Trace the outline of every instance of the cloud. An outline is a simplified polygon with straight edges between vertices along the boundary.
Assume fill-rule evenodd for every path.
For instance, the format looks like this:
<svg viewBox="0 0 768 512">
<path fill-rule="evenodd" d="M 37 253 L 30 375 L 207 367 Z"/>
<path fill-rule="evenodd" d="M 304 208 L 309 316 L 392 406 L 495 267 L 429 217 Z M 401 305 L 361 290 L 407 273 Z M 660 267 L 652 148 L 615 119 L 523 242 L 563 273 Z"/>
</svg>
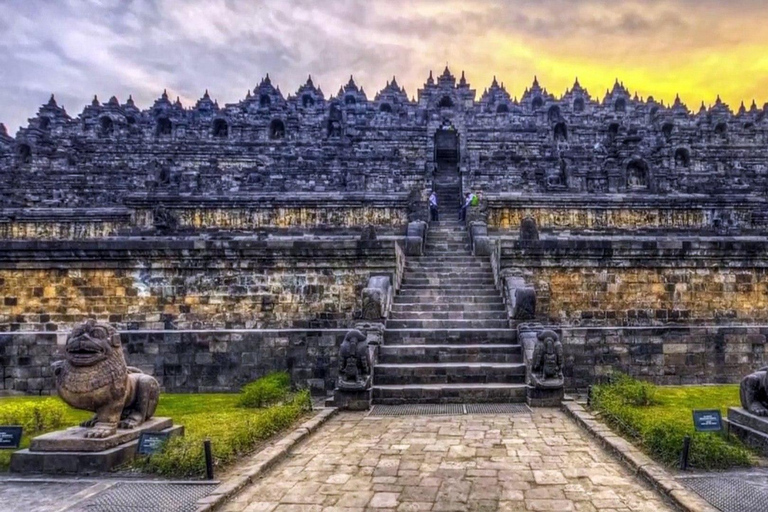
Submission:
<svg viewBox="0 0 768 512">
<path fill-rule="evenodd" d="M 768 101 L 768 59 L 764 56 L 768 41 L 768 6 L 761 0 L 633 0 L 618 2 L 611 0 L 337 0 L 330 2 L 315 0 L 68 0 L 54 2 L 0 0 L 3 15 L 0 19 L 0 119 L 12 132 L 32 117 L 51 92 L 76 116 L 96 93 L 103 102 L 113 94 L 124 101 L 130 93 L 145 108 L 166 88 L 188 105 L 193 104 L 207 87 L 220 103 L 236 102 L 268 72 L 285 93 L 294 92 L 310 73 L 327 94 L 334 94 L 352 73 L 371 98 L 394 74 L 412 96 L 425 80 L 430 68 L 439 71 L 448 62 L 456 74 L 465 68 L 469 80 L 482 92 L 495 74 L 518 97 L 536 74 L 549 90 L 559 95 L 578 77 L 583 85 L 599 96 L 617 77 L 642 95 L 671 100 L 678 91 L 691 108 L 703 100 L 711 104 L 718 93 L 735 107 L 742 100 Z"/>
</svg>

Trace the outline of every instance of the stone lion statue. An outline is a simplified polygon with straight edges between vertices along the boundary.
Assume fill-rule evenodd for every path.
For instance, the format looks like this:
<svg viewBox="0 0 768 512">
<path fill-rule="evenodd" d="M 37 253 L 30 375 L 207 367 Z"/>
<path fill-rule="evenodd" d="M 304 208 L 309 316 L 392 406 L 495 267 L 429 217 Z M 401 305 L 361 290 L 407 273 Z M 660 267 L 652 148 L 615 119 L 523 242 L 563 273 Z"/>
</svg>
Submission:
<svg viewBox="0 0 768 512">
<path fill-rule="evenodd" d="M 740 400 L 743 408 L 752 414 L 763 417 L 768 416 L 768 367 L 764 367 L 743 378 L 740 385 Z"/>
<path fill-rule="evenodd" d="M 55 384 L 60 397 L 72 407 L 95 412 L 94 416 L 80 425 L 89 429 L 84 435 L 89 438 L 104 438 L 115 434 L 117 428 L 130 429 L 135 428 L 153 416 L 159 399 L 159 385 L 152 376 L 144 374 L 139 369 L 126 366 L 119 334 L 111 325 L 98 323 L 93 319 L 75 327 L 68 337 L 65 346 L 65 359 L 54 364 Z"/>
</svg>

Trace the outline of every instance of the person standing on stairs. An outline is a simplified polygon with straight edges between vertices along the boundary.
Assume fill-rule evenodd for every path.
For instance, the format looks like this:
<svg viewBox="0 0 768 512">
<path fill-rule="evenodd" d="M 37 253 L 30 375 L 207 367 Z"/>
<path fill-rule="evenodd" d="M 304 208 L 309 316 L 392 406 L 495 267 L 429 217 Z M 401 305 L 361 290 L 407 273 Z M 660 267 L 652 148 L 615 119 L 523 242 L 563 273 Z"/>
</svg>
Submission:
<svg viewBox="0 0 768 512">
<path fill-rule="evenodd" d="M 467 211 L 472 204 L 473 201 L 477 199 L 474 193 L 467 192 L 465 196 L 464 202 L 460 209 L 459 214 L 459 221 L 462 222 L 466 220 Z"/>
<path fill-rule="evenodd" d="M 436 192 L 432 190 L 429 200 L 430 217 L 432 222 L 439 222 L 438 202 Z"/>
</svg>

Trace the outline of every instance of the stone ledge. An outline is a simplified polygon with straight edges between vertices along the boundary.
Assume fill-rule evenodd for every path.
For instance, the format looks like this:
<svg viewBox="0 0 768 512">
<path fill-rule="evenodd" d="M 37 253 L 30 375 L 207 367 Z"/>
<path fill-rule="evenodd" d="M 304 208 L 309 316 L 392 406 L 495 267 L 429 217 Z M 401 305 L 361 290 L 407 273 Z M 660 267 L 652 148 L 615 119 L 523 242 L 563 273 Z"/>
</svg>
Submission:
<svg viewBox="0 0 768 512">
<path fill-rule="evenodd" d="M 719 510 L 711 506 L 696 494 L 686 488 L 676 480 L 674 476 L 669 473 L 634 446 L 623 438 L 616 435 L 606 426 L 576 402 L 564 402 L 561 409 L 581 427 L 588 431 L 595 438 L 613 455 L 622 461 L 633 472 L 644 479 L 674 503 L 677 508 L 686 512 L 719 512 Z"/>
<path fill-rule="evenodd" d="M 208 496 L 197 501 L 197 512 L 211 512 L 219 508 L 281 460 L 302 441 L 339 411 L 335 408 L 324 408 L 317 414 L 297 427 L 293 431 L 271 445 L 252 456 L 247 460 L 241 462 L 239 467 L 232 476 L 224 481 Z"/>
</svg>

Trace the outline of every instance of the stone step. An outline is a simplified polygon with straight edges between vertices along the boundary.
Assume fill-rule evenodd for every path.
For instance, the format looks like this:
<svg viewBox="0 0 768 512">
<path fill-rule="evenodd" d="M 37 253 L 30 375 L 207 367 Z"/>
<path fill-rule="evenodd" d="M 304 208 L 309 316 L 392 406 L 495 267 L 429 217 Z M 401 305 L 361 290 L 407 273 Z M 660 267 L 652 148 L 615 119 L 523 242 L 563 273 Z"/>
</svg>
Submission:
<svg viewBox="0 0 768 512">
<path fill-rule="evenodd" d="M 434 280 L 430 282 L 424 280 L 421 282 L 403 282 L 401 293 L 425 291 L 432 291 L 438 293 L 443 292 L 446 294 L 463 294 L 467 295 L 500 294 L 494 288 L 492 280 L 484 281 L 448 280 L 442 281 Z"/>
<path fill-rule="evenodd" d="M 453 231 L 449 233 L 435 233 L 431 231 L 427 235 L 427 243 L 458 243 L 462 242 L 466 243 L 470 240 L 465 231 Z"/>
<path fill-rule="evenodd" d="M 459 362 L 457 363 L 426 363 L 404 364 L 377 364 L 374 368 L 374 380 L 373 385 L 428 384 L 461 384 L 524 383 L 526 370 L 524 363 L 479 363 Z"/>
<path fill-rule="evenodd" d="M 460 267 L 452 263 L 448 262 L 424 263 L 409 261 L 406 264 L 406 270 L 411 270 L 445 272 L 455 272 L 467 270 L 474 271 L 492 271 L 492 267 L 489 261 L 477 260 Z"/>
<path fill-rule="evenodd" d="M 403 280 L 401 290 L 404 291 L 410 290 L 414 291 L 419 290 L 429 290 L 462 291 L 468 295 L 472 294 L 476 291 L 492 291 L 497 294 L 500 294 L 495 289 L 493 279 L 487 278 L 470 278 L 466 279 L 458 278 L 439 279 L 413 278 Z"/>
<path fill-rule="evenodd" d="M 404 279 L 448 279 L 463 278 L 468 279 L 472 278 L 489 279 L 493 280 L 494 275 L 491 268 L 479 269 L 455 269 L 446 268 L 441 270 L 429 271 L 410 269 L 406 268 Z"/>
<path fill-rule="evenodd" d="M 457 219 L 453 218 L 451 219 L 444 219 L 440 221 L 434 221 L 430 223 L 430 227 L 429 232 L 445 232 L 445 233 L 462 231 L 466 233 L 466 228 L 464 224 L 459 222 Z"/>
<path fill-rule="evenodd" d="M 509 327 L 509 323 L 507 319 L 499 319 L 495 320 L 485 319 L 469 319 L 465 320 L 461 319 L 420 319 L 416 320 L 412 319 L 393 319 L 387 321 L 386 326 L 393 329 L 423 328 L 442 329 L 452 329 L 475 328 L 479 329 L 486 328 L 496 328 L 501 329 Z"/>
<path fill-rule="evenodd" d="M 510 328 L 496 329 L 477 329 L 465 328 L 459 329 L 411 328 L 402 328 L 398 329 L 387 327 L 384 332 L 384 345 L 410 345 L 457 344 L 461 345 L 492 344 L 515 344 L 517 340 L 517 334 L 515 330 Z"/>
<path fill-rule="evenodd" d="M 397 295 L 393 301 L 393 305 L 408 304 L 429 304 L 449 306 L 457 304 L 478 305 L 495 304 L 493 305 L 503 304 L 503 301 L 499 295 L 471 296 L 459 295 L 451 296 L 429 295 L 431 294 L 421 295 L 408 294 L 404 295 Z"/>
<path fill-rule="evenodd" d="M 432 254 L 455 253 L 471 255 L 468 242 L 452 244 L 443 243 L 441 244 L 430 243 L 429 240 L 424 246 L 424 250 L 426 254 Z"/>
<path fill-rule="evenodd" d="M 441 345 L 382 345 L 379 350 L 379 362 L 383 364 L 428 363 L 471 362 L 522 363 L 522 347 L 516 344 Z"/>
<path fill-rule="evenodd" d="M 456 303 L 451 303 L 447 304 L 434 302 L 430 303 L 400 303 L 396 302 L 392 304 L 391 313 L 408 311 L 415 312 L 436 312 L 434 313 L 446 312 L 506 312 L 505 304 L 500 300 L 495 303 L 478 303 L 474 304 Z"/>
<path fill-rule="evenodd" d="M 412 385 L 386 385 L 373 387 L 373 403 L 393 405 L 419 403 L 519 403 L 525 401 L 526 393 L 526 384 L 464 384 L 422 385 L 416 384 Z"/>
<path fill-rule="evenodd" d="M 471 303 L 488 302 L 488 298 L 496 299 L 490 302 L 497 302 L 502 299 L 498 292 L 487 290 L 477 290 L 470 292 L 463 290 L 440 289 L 436 288 L 430 289 L 426 288 L 414 289 L 403 288 L 396 297 L 398 303 L 423 303 L 428 302 L 449 303 L 462 302 Z"/>
<path fill-rule="evenodd" d="M 413 262 L 430 263 L 435 263 L 448 262 L 455 265 L 470 264 L 477 261 L 474 256 L 459 254 L 441 254 L 437 255 L 424 255 L 412 258 Z"/>
<path fill-rule="evenodd" d="M 506 311 L 446 311 L 392 310 L 389 316 L 389 320 L 420 320 L 424 319 L 445 320 L 476 320 L 480 319 L 495 320 L 507 320 Z"/>
</svg>

